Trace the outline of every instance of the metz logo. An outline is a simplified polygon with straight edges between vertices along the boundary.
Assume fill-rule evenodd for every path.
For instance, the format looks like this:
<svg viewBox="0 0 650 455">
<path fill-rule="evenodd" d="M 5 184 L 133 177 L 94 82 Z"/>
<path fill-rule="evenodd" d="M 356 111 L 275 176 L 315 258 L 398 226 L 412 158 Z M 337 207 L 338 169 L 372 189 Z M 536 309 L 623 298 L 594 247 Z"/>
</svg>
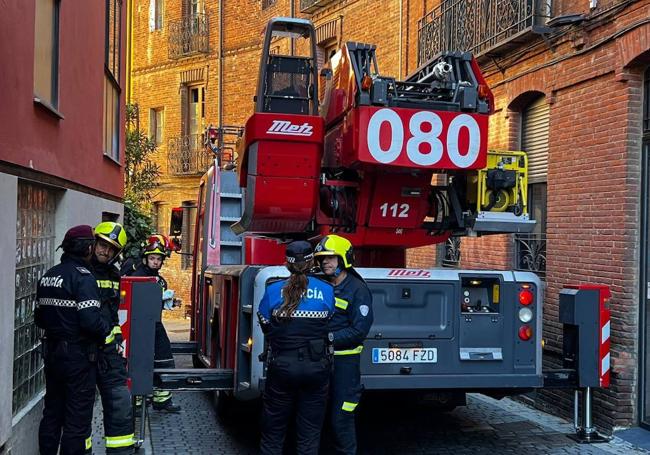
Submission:
<svg viewBox="0 0 650 455">
<path fill-rule="evenodd" d="M 267 133 L 272 134 L 284 135 L 307 136 L 311 136 L 313 133 L 313 127 L 307 123 L 303 123 L 302 125 L 293 124 L 289 121 L 283 120 L 273 120 L 271 127 L 267 131 Z"/>
<path fill-rule="evenodd" d="M 388 277 L 411 278 L 431 278 L 431 273 L 430 271 L 419 269 L 421 270 L 397 269 L 393 269 L 388 272 Z"/>
</svg>

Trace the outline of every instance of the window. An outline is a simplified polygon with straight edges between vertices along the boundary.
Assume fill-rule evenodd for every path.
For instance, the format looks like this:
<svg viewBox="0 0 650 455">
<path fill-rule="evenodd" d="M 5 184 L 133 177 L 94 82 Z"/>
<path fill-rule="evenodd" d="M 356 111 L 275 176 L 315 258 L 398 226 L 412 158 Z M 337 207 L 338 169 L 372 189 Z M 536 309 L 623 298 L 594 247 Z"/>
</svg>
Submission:
<svg viewBox="0 0 650 455">
<path fill-rule="evenodd" d="M 119 162 L 120 111 L 119 107 L 121 90 L 119 84 L 120 77 L 121 41 L 121 0 L 106 0 L 106 26 L 105 59 L 104 99 L 103 153 Z"/>
<path fill-rule="evenodd" d="M 120 215 L 116 213 L 104 211 L 102 211 L 102 222 L 118 222 Z"/>
<path fill-rule="evenodd" d="M 40 278 L 54 263 L 54 255 L 55 231 L 54 227 L 56 194 L 50 190 L 40 186 L 20 181 L 18 185 L 16 254 L 15 261 L 14 354 L 12 411 L 14 416 L 44 389 L 43 363 L 39 351 L 41 332 L 35 325 L 33 315 L 35 307 L 36 286 Z"/>
<path fill-rule="evenodd" d="M 276 4 L 276 0 L 262 0 L 261 5 L 262 9 L 266 9 Z"/>
<path fill-rule="evenodd" d="M 182 203 L 183 209 L 183 227 L 181 241 L 182 260 L 181 261 L 182 269 L 189 269 L 192 265 L 192 256 L 194 245 L 194 232 L 196 213 L 196 203 L 193 201 L 185 201 Z"/>
<path fill-rule="evenodd" d="M 154 109 L 150 109 L 149 122 L 149 135 L 150 139 L 154 141 L 156 145 L 160 145 L 163 140 L 164 116 L 164 108 L 156 108 Z"/>
<path fill-rule="evenodd" d="M 527 152 L 528 156 L 529 179 L 528 192 L 528 209 L 530 217 L 537 222 L 533 233 L 515 235 L 515 269 L 536 272 L 541 278 L 545 280 L 546 262 L 546 248 L 547 188 L 548 146 L 550 108 L 543 94 L 537 98 L 523 110 L 521 118 L 521 149 Z"/>
<path fill-rule="evenodd" d="M 191 135 L 197 135 L 202 133 L 204 123 L 205 123 L 205 87 L 190 87 L 189 92 L 188 115 L 188 126 L 189 128 L 188 133 Z"/>
<path fill-rule="evenodd" d="M 58 108 L 58 58 L 59 36 L 59 0 L 36 0 L 35 7 L 35 38 L 34 61 L 34 95 L 37 101 L 48 105 L 54 108 Z"/>
<path fill-rule="evenodd" d="M 196 17 L 201 14 L 204 14 L 204 0 L 190 0 L 190 13 L 192 17 Z"/>
<path fill-rule="evenodd" d="M 164 0 L 152 0 L 153 10 L 153 18 L 154 30 L 160 30 L 163 28 L 164 12 Z"/>
</svg>

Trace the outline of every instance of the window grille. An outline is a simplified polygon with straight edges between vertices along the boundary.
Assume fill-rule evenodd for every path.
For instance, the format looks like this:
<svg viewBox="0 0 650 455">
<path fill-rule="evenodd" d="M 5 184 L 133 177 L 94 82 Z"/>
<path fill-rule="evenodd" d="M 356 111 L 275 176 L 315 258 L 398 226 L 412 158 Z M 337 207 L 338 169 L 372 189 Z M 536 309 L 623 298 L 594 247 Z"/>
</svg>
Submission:
<svg viewBox="0 0 650 455">
<path fill-rule="evenodd" d="M 52 191 L 40 186 L 19 181 L 18 189 L 15 288 L 14 341 L 14 366 L 12 411 L 14 415 L 28 404 L 44 387 L 43 361 L 39 353 L 41 331 L 34 323 L 34 313 L 37 282 L 40 278 L 54 263 L 54 245 L 55 195 Z"/>
</svg>

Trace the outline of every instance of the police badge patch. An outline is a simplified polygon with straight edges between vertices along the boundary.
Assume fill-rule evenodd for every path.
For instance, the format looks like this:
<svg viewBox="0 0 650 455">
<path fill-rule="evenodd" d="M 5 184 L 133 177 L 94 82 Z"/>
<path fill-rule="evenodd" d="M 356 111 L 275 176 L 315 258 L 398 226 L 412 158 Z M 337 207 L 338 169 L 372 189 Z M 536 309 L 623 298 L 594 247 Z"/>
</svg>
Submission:
<svg viewBox="0 0 650 455">
<path fill-rule="evenodd" d="M 368 315 L 369 311 L 369 307 L 366 305 L 361 305 L 359 308 L 360 313 L 365 317 Z"/>
</svg>

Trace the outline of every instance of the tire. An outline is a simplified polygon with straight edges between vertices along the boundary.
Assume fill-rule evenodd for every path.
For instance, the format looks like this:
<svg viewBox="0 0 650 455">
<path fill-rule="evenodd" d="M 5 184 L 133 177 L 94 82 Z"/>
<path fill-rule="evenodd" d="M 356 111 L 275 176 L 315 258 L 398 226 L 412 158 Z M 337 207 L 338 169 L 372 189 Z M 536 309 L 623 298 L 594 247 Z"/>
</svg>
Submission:
<svg viewBox="0 0 650 455">
<path fill-rule="evenodd" d="M 238 414 L 236 411 L 237 400 L 233 397 L 231 393 L 224 391 L 216 391 L 214 394 L 214 403 L 217 417 L 220 423 L 224 425 L 231 425 L 236 423 Z"/>
<path fill-rule="evenodd" d="M 205 366 L 200 359 L 197 354 L 193 354 L 192 357 L 192 364 L 194 368 L 196 368 L 200 369 L 205 368 Z"/>
</svg>

